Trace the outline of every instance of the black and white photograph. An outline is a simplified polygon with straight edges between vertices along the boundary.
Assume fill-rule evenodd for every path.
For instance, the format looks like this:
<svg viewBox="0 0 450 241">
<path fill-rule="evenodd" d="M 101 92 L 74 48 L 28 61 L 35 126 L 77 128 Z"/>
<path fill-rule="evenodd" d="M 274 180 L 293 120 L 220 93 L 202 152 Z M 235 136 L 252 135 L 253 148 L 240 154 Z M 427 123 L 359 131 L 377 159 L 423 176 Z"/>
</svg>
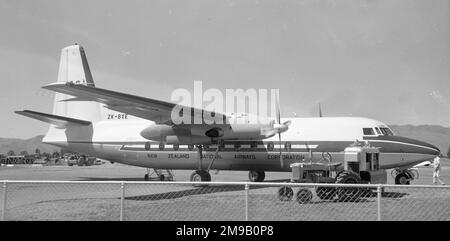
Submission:
<svg viewBox="0 0 450 241">
<path fill-rule="evenodd" d="M 0 221 L 172 221 L 169 237 L 206 239 L 269 238 L 280 235 L 276 221 L 450 221 L 450 61 L 450 0 L 144 0 L 120 1 L 100 0 L 0 0 L 0 109 Z"/>
</svg>

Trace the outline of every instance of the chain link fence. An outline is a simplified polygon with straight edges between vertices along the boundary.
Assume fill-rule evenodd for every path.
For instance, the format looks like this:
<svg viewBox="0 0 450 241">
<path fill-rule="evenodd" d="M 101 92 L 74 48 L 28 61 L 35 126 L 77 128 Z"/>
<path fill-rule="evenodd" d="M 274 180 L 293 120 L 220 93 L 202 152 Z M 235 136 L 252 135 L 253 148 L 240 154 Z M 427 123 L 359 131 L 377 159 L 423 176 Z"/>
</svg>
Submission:
<svg viewBox="0 0 450 241">
<path fill-rule="evenodd" d="M 450 220 L 450 188 L 446 186 L 425 186 L 325 184 L 281 183 L 243 183 L 221 182 L 204 183 L 180 182 L 120 182 L 16 181 L 1 181 L 1 205 L 0 210 L 1 220 L 134 220 L 144 220 L 165 221 L 169 220 L 210 221 L 238 221 L 242 220 L 259 221 L 284 220 L 445 220 Z"/>
</svg>

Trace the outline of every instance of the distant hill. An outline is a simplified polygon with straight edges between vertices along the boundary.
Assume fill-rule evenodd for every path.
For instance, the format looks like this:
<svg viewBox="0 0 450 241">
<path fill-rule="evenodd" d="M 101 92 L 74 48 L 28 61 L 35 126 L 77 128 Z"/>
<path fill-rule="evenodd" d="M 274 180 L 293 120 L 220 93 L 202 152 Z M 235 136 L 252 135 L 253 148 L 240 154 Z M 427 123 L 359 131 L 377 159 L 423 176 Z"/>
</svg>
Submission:
<svg viewBox="0 0 450 241">
<path fill-rule="evenodd" d="M 450 128 L 436 125 L 420 125 L 416 126 L 410 125 L 388 125 L 394 131 L 396 135 L 412 138 L 427 142 L 436 146 L 441 150 L 442 154 L 446 155 L 449 149 L 450 143 Z"/>
<path fill-rule="evenodd" d="M 450 128 L 436 125 L 421 125 L 417 126 L 409 125 L 389 125 L 396 134 L 402 136 L 420 140 L 436 145 L 441 151 L 446 156 L 449 149 L 450 143 Z M 55 151 L 60 151 L 60 148 L 49 145 L 43 144 L 42 143 L 43 134 L 26 140 L 6 138 L 0 138 L 0 154 L 6 154 L 10 150 L 14 150 L 16 154 L 18 154 L 25 149 L 29 153 L 34 153 L 36 148 L 40 148 L 41 152 L 46 152 L 51 153 Z"/>
<path fill-rule="evenodd" d="M 60 151 L 60 148 L 42 143 L 43 135 L 39 135 L 30 139 L 24 140 L 20 139 L 6 138 L 0 138 L 0 154 L 2 154 L 6 155 L 8 151 L 13 150 L 17 156 L 21 151 L 26 151 L 31 154 L 35 153 L 36 148 L 40 149 L 41 153 L 47 152 L 48 153 L 52 153 L 55 151 Z"/>
</svg>

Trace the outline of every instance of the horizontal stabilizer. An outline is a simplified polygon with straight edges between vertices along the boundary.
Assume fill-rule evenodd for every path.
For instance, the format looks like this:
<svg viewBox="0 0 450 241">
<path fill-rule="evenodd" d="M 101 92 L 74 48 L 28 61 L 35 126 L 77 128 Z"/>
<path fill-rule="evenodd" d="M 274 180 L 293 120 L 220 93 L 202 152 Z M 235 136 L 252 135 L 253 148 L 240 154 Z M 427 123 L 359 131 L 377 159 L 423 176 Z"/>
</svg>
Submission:
<svg viewBox="0 0 450 241">
<path fill-rule="evenodd" d="M 15 113 L 35 119 L 51 124 L 52 124 L 60 128 L 66 128 L 69 126 L 87 126 L 91 124 L 91 122 L 67 117 L 59 116 L 50 114 L 42 113 L 28 110 L 24 110 L 22 111 L 15 111 Z"/>
</svg>

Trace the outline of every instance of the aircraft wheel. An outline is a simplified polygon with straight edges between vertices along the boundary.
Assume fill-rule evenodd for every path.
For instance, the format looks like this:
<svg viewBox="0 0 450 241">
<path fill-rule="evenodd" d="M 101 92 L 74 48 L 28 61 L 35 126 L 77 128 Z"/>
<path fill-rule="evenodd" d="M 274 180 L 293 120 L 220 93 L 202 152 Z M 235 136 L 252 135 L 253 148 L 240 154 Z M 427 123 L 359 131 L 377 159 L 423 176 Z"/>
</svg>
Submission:
<svg viewBox="0 0 450 241">
<path fill-rule="evenodd" d="M 311 191 L 310 190 L 305 188 L 301 188 L 297 193 L 296 197 L 299 204 L 303 204 L 308 203 L 312 200 L 313 195 Z"/>
<path fill-rule="evenodd" d="M 144 181 L 148 181 L 149 180 L 149 176 L 150 175 L 146 174 L 144 176 Z"/>
<path fill-rule="evenodd" d="M 278 197 L 280 201 L 291 201 L 294 193 L 292 188 L 288 186 L 283 186 L 278 189 Z"/>
<path fill-rule="evenodd" d="M 196 170 L 191 174 L 190 179 L 190 181 L 193 182 L 207 182 L 211 181 L 211 176 L 208 171 L 202 170 Z M 204 185 L 195 185 L 198 186 L 206 186 Z"/>
<path fill-rule="evenodd" d="M 409 185 L 410 183 L 408 175 L 405 174 L 405 173 L 402 173 L 398 174 L 395 178 L 395 184 L 402 185 Z"/>
<path fill-rule="evenodd" d="M 160 181 L 164 181 L 165 180 L 165 176 L 163 175 L 164 174 L 160 175 Z"/>
<path fill-rule="evenodd" d="M 253 182 L 260 182 L 264 181 L 265 177 L 265 172 L 263 171 L 256 171 L 252 170 L 251 172 L 250 170 L 248 176 L 250 181 Z"/>
</svg>

